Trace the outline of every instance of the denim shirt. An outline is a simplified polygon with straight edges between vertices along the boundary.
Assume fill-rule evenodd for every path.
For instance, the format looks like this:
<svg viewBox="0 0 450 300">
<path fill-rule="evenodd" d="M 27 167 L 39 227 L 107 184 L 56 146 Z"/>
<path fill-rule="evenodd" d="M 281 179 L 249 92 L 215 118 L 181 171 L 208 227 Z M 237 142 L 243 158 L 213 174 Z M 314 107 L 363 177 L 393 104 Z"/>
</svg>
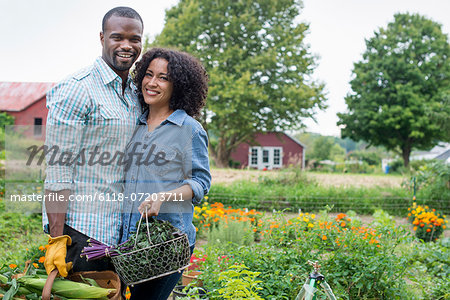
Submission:
<svg viewBox="0 0 450 300">
<path fill-rule="evenodd" d="M 199 122 L 187 115 L 184 110 L 179 109 L 174 112 L 164 121 L 152 131 L 148 133 L 147 124 L 148 109 L 140 116 L 139 123 L 130 142 L 128 143 L 126 153 L 127 163 L 125 167 L 124 191 L 123 198 L 122 231 L 121 242 L 127 241 L 131 232 L 135 232 L 141 216 L 138 210 L 139 205 L 153 193 L 167 192 L 187 184 L 191 187 L 194 195 L 193 199 L 181 199 L 180 194 L 166 196 L 179 201 L 164 201 L 156 219 L 168 221 L 187 235 L 191 246 L 195 244 L 196 229 L 192 223 L 194 208 L 193 204 L 198 204 L 209 191 L 211 183 L 211 176 L 209 166 L 207 134 Z M 145 226 L 145 219 L 143 219 L 141 226 Z"/>
</svg>

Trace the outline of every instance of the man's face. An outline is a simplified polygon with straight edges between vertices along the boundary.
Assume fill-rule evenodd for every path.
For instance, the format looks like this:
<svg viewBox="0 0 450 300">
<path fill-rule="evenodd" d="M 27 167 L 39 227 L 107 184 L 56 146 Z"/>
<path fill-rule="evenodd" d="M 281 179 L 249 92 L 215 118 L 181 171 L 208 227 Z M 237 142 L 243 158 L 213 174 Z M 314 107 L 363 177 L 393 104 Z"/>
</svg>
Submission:
<svg viewBox="0 0 450 300">
<path fill-rule="evenodd" d="M 140 21 L 133 18 L 121 17 L 114 15 L 107 20 L 104 30 L 105 31 L 100 33 L 100 37 L 103 49 L 102 52 L 102 59 L 119 75 L 127 75 L 129 70 L 140 54 L 142 47 L 142 25 Z"/>
</svg>

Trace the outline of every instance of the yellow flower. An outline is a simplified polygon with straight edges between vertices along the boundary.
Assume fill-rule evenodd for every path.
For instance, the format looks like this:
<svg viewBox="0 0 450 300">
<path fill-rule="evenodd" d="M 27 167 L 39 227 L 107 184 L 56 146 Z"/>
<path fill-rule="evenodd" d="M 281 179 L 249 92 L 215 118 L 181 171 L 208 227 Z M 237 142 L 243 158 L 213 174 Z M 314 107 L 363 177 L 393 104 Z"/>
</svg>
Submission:
<svg viewBox="0 0 450 300">
<path fill-rule="evenodd" d="M 315 214 L 311 214 L 310 217 L 313 219 L 315 219 L 316 215 Z"/>
<path fill-rule="evenodd" d="M 204 196 L 204 199 L 207 200 L 208 200 L 209 197 L 208 196 Z M 204 203 L 207 204 L 207 202 Z"/>
<path fill-rule="evenodd" d="M 310 223 L 307 225 L 309 228 L 313 228 L 314 226 L 314 224 Z"/>
</svg>

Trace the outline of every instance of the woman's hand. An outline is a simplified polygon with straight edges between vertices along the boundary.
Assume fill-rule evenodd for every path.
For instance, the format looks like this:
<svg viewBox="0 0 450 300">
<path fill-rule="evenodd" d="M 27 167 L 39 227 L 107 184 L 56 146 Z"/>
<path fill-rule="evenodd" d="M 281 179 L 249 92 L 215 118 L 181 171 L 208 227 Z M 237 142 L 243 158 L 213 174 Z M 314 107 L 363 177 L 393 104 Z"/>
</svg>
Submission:
<svg viewBox="0 0 450 300">
<path fill-rule="evenodd" d="M 138 210 L 145 218 L 145 214 L 147 210 L 147 216 L 157 216 L 159 213 L 161 206 L 164 201 L 164 200 L 160 193 L 157 193 L 155 198 L 155 194 L 153 194 L 141 203 L 138 209 Z"/>
</svg>

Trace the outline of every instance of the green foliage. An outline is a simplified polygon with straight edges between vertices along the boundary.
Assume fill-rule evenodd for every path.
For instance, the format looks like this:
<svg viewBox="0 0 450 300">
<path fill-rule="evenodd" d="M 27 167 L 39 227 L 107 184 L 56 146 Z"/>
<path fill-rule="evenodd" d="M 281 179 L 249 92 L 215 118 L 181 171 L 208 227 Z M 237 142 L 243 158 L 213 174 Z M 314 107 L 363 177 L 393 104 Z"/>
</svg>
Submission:
<svg viewBox="0 0 450 300">
<path fill-rule="evenodd" d="M 413 287 L 418 295 L 422 295 L 421 299 L 447 299 L 450 294 L 450 281 L 447 279 L 450 278 L 450 241 L 448 238 L 442 239 L 435 243 L 418 243 L 408 247 L 403 255 L 409 257 L 409 263 L 411 266 L 408 271 L 408 279 L 412 281 Z"/>
<path fill-rule="evenodd" d="M 2 151 L 2 155 L 4 158 L 4 154 L 3 152 L 5 148 L 5 126 L 12 125 L 14 125 L 14 117 L 11 116 L 5 112 L 0 112 L 0 151 Z"/>
<path fill-rule="evenodd" d="M 443 130 L 443 126 L 448 129 L 448 120 L 450 116 L 450 107 L 448 103 L 450 92 L 450 47 L 447 36 L 441 29 L 441 25 L 419 15 L 406 13 L 394 15 L 394 22 L 389 23 L 386 28 L 380 28 L 371 39 L 366 40 L 366 50 L 361 61 L 354 64 L 354 79 L 350 82 L 352 90 L 345 99 L 350 113 L 338 113 L 340 120 L 338 124 L 346 126 L 342 131 L 342 135 L 357 140 L 364 140 L 369 142 L 373 145 L 383 145 L 389 150 L 399 151 L 406 167 L 409 163 L 409 158 L 412 148 L 426 149 L 436 144 L 440 140 L 450 140 L 450 130 Z"/>
<path fill-rule="evenodd" d="M 311 151 L 311 153 L 307 152 L 308 159 L 322 160 L 326 160 L 330 159 L 331 148 L 333 147 L 334 143 L 334 142 L 333 138 L 324 136 L 321 136 L 315 140 L 313 146 L 313 151 Z"/>
<path fill-rule="evenodd" d="M 402 159 L 396 159 L 388 164 L 389 166 L 389 173 L 403 174 L 408 172 L 409 169 L 405 167 Z"/>
<path fill-rule="evenodd" d="M 341 295 L 345 299 L 397 299 L 403 297 L 407 298 L 406 284 L 403 278 L 403 275 L 407 267 L 406 263 L 408 259 L 407 257 L 399 257 L 395 252 L 396 247 L 403 242 L 407 234 L 405 231 L 380 228 L 377 232 L 381 234 L 380 243 L 382 246 L 379 248 L 361 238 L 353 231 L 349 231 L 340 237 L 340 243 L 342 247 L 332 253 L 330 259 L 323 263 L 323 267 L 326 271 L 328 282 L 337 295 Z"/>
<path fill-rule="evenodd" d="M 446 212 L 450 206 L 450 165 L 444 163 L 444 162 L 436 160 L 437 161 L 431 161 L 419 168 L 419 171 L 413 173 L 409 181 L 404 183 L 406 187 L 410 192 L 412 194 L 414 186 L 414 177 L 415 179 L 417 200 L 418 204 L 427 204 L 439 211 Z"/>
<path fill-rule="evenodd" d="M 206 67 L 210 78 L 210 85 L 207 106 L 201 119 L 211 136 L 217 136 L 217 142 L 211 143 L 210 151 L 219 167 L 227 167 L 231 151 L 241 142 L 249 140 L 255 132 L 302 128 L 302 118 L 313 116 L 315 109 L 325 108 L 324 101 L 323 85 L 313 81 L 310 76 L 315 68 L 315 58 L 309 51 L 304 41 L 308 26 L 297 21 L 301 8 L 301 2 L 297 0 L 282 0 L 274 2 L 269 0 L 246 0 L 242 1 L 224 0 L 181 0 L 177 5 L 166 11 L 165 27 L 151 45 L 175 47 L 197 56 Z"/>
<path fill-rule="evenodd" d="M 388 214 L 388 213 L 381 209 L 376 209 L 373 215 L 374 219 L 373 224 L 377 227 L 389 227 L 394 228 L 395 226 L 395 221 L 393 217 Z"/>
<path fill-rule="evenodd" d="M 212 186 L 209 194 L 210 202 L 220 201 L 225 205 L 243 208 L 266 210 L 294 209 L 295 212 L 300 208 L 305 211 L 320 211 L 326 204 L 333 205 L 333 211 L 346 211 L 350 209 L 362 214 L 372 214 L 376 208 L 381 208 L 394 215 L 404 215 L 409 204 L 407 200 L 411 194 L 403 188 L 373 187 L 369 188 L 361 187 L 341 187 L 323 186 L 303 172 L 294 173 L 286 171 L 280 172 L 278 176 L 273 174 L 261 177 L 256 181 L 245 180 L 237 181 L 227 185 L 217 184 Z"/>
<path fill-rule="evenodd" d="M 218 226 L 210 229 L 207 236 L 208 244 L 215 245 L 221 245 L 225 246 L 226 244 L 231 243 L 233 247 L 238 246 L 246 245 L 250 245 L 254 240 L 254 236 L 250 222 L 246 222 L 236 221 L 230 220 L 226 222 L 222 219 L 218 224 Z"/>
<path fill-rule="evenodd" d="M 441 161 L 434 161 L 419 168 L 419 171 L 415 174 L 416 180 L 416 187 L 418 191 L 418 197 L 424 199 L 433 199 L 446 200 L 447 207 L 450 206 L 450 165 L 445 163 Z"/>
<path fill-rule="evenodd" d="M 406 299 L 411 299 L 411 295 L 408 291 L 403 275 L 408 267 L 409 255 L 399 256 L 397 251 L 398 245 L 410 242 L 410 235 L 404 229 L 380 226 L 375 229 L 364 227 L 349 230 L 351 222 L 347 218 L 343 217 L 337 221 L 327 221 L 326 225 L 317 226 L 325 221 L 316 222 L 313 228 L 307 226 L 302 228 L 303 217 L 310 219 L 305 224 L 313 223 L 313 216 L 304 214 L 300 220 L 296 218 L 287 220 L 285 215 L 279 214 L 267 226 L 268 233 L 263 236 L 262 242 L 245 247 L 207 247 L 206 251 L 208 255 L 204 268 L 205 275 L 202 279 L 206 288 L 213 291 L 222 288 L 218 277 L 229 265 L 245 263 L 249 270 L 259 273 L 257 279 L 261 281 L 258 295 L 265 299 L 294 299 L 311 270 L 307 264 L 307 260 L 318 260 L 322 266 L 322 271 L 337 297 L 341 299 L 396 299 L 402 297 Z"/>
<path fill-rule="evenodd" d="M 0 211 L 0 240 L 2 241 L 0 244 L 0 251 L 2 255 L 0 258 L 0 265 L 13 263 L 19 266 L 22 266 L 25 258 L 29 259 L 33 253 L 32 254 L 32 249 L 37 249 L 39 246 L 47 244 L 48 237 L 43 233 L 42 224 L 42 219 L 40 214 L 35 214 L 27 215 L 16 213 L 7 213 Z"/>
<path fill-rule="evenodd" d="M 360 161 L 345 161 L 347 162 L 337 164 L 333 166 L 334 167 L 330 169 L 334 172 L 351 173 L 363 174 L 368 173 L 374 173 L 375 169 L 373 166 L 369 166 L 366 162 Z"/>
<path fill-rule="evenodd" d="M 348 158 L 357 160 L 361 160 L 369 165 L 376 166 L 380 166 L 382 158 L 380 153 L 377 151 L 366 151 L 359 150 L 349 153 Z"/>
<path fill-rule="evenodd" d="M 241 265 L 233 265 L 228 268 L 228 270 L 221 273 L 218 278 L 222 283 L 223 287 L 217 290 L 218 293 L 222 299 L 247 299 L 260 300 L 264 299 L 257 294 L 257 291 L 263 289 L 257 285 L 263 281 L 255 279 L 260 273 L 251 271 L 243 264 Z"/>
</svg>

